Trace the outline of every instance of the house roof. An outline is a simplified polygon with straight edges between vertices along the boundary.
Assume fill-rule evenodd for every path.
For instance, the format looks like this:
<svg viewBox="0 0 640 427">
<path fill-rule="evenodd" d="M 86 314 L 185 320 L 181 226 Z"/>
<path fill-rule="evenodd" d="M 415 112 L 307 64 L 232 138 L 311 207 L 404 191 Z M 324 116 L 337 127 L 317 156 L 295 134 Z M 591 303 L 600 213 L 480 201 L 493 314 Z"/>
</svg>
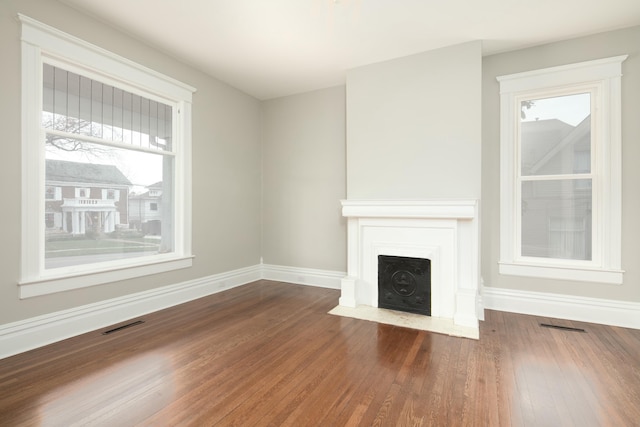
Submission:
<svg viewBox="0 0 640 427">
<path fill-rule="evenodd" d="M 151 196 L 149 190 L 153 189 L 154 190 L 162 189 L 162 181 L 159 181 L 155 183 L 147 186 L 146 185 L 147 191 L 144 192 L 139 194 L 130 194 L 129 198 L 132 199 L 159 199 L 162 197 L 158 195 Z"/>
<path fill-rule="evenodd" d="M 575 146 L 578 144 L 587 144 L 591 141 L 588 136 L 591 130 L 591 114 L 584 119 L 558 142 L 534 164 L 531 168 L 531 172 L 535 174 L 548 162 L 556 155 L 568 146 Z"/>
<path fill-rule="evenodd" d="M 522 142 L 521 151 L 522 160 L 530 165 L 536 164 L 551 150 L 568 135 L 573 131 L 574 126 L 557 119 L 547 119 L 543 120 L 527 121 L 521 123 Z"/>
<path fill-rule="evenodd" d="M 131 183 L 116 166 L 66 161 L 46 159 L 46 181 L 52 181 L 97 184 L 110 184 L 128 186 L 132 185 Z"/>
</svg>

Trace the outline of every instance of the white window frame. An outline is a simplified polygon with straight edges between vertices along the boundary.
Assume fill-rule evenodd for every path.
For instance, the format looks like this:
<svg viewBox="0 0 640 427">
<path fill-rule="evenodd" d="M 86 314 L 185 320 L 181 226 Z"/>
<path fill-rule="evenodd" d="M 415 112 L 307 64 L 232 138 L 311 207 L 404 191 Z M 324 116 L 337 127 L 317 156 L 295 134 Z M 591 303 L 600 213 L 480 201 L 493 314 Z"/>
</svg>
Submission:
<svg viewBox="0 0 640 427">
<path fill-rule="evenodd" d="M 120 197 L 120 190 L 114 189 L 102 189 L 102 199 L 105 200 L 110 200 L 119 201 Z M 109 199 L 109 192 L 113 192 L 112 193 L 114 197 L 111 199 Z"/>
<path fill-rule="evenodd" d="M 91 195 L 91 189 L 87 187 L 76 187 L 75 190 L 75 198 L 82 198 L 89 199 Z"/>
<path fill-rule="evenodd" d="M 499 270 L 501 274 L 543 278 L 617 284 L 622 284 L 624 272 L 621 268 L 621 206 L 622 202 L 621 145 L 621 87 L 622 63 L 628 56 L 620 56 L 496 77 L 500 84 L 501 155 L 500 164 L 500 253 Z M 592 257 L 591 261 L 528 257 L 521 256 L 521 212 L 519 135 L 520 113 L 520 102 L 525 99 L 559 96 L 585 91 L 592 92 L 592 155 L 591 173 L 585 176 L 592 179 L 593 197 L 593 221 Z"/>
<path fill-rule="evenodd" d="M 22 226 L 21 275 L 19 284 L 20 299 L 86 287 L 184 268 L 192 267 L 191 235 L 191 107 L 194 88 L 136 63 L 23 15 L 18 14 L 22 29 L 22 206 L 23 217 Z M 123 87 L 144 94 L 150 93 L 174 106 L 174 131 L 175 151 L 174 155 L 175 193 L 173 210 L 174 224 L 174 251 L 170 253 L 48 270 L 44 268 L 44 227 L 42 221 L 45 210 L 44 188 L 45 184 L 45 163 L 44 136 L 41 125 L 42 97 L 42 69 L 44 60 L 48 63 L 57 62 L 75 67 L 88 77 L 117 82 Z"/>
<path fill-rule="evenodd" d="M 61 189 L 61 187 L 52 185 L 47 185 L 46 188 L 52 188 L 53 190 L 53 197 L 51 198 L 46 198 L 46 195 L 45 197 L 46 201 L 58 201 L 62 200 Z"/>
</svg>

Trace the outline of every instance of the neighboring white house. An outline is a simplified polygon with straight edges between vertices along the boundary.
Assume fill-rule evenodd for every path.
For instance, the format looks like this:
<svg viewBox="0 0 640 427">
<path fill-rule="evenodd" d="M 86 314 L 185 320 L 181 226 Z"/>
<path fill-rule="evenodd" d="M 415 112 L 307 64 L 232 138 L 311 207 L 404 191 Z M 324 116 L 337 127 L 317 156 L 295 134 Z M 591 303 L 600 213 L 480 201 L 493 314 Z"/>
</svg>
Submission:
<svg viewBox="0 0 640 427">
<path fill-rule="evenodd" d="M 139 194 L 131 194 L 129 197 L 129 222 L 131 227 L 141 230 L 146 234 L 157 235 L 161 235 L 161 222 L 162 214 L 161 210 L 162 196 L 162 180 L 146 187 L 146 192 Z"/>
<path fill-rule="evenodd" d="M 591 259 L 591 244 L 592 212 L 591 181 L 584 179 L 537 181 L 528 182 L 522 186 L 522 220 L 527 226 L 521 235 L 523 255 L 541 257 L 577 259 Z M 522 122 L 522 160 L 521 168 L 524 174 L 536 176 L 569 173 L 588 173 L 590 169 L 590 144 L 591 138 L 590 115 L 576 126 L 571 125 L 556 119 Z"/>
<path fill-rule="evenodd" d="M 115 231 L 116 225 L 128 223 L 128 196 L 131 183 L 116 166 L 46 159 L 45 205 L 45 226 L 48 231 L 61 231 L 76 235 L 84 234 L 88 231 L 109 233 Z"/>
</svg>

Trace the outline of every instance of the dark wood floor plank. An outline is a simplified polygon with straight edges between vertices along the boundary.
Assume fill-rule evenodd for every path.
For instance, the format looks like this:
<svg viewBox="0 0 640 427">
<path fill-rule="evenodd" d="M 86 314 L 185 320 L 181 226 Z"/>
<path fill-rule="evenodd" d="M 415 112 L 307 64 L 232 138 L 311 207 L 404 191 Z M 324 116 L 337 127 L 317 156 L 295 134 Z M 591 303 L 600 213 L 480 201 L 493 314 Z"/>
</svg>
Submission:
<svg viewBox="0 0 640 427">
<path fill-rule="evenodd" d="M 363 395 L 369 406 L 363 415 L 362 425 L 368 425 L 375 422 L 379 423 L 385 420 L 385 414 L 381 412 L 388 401 L 390 392 L 395 388 L 394 384 L 405 360 L 406 354 L 418 331 L 386 325 L 377 325 L 376 348 L 373 368 L 361 384 L 355 398 L 359 400 Z"/>
<path fill-rule="evenodd" d="M 145 322 L 109 335 L 96 331 L 0 361 L 0 426 L 80 425 L 141 426 L 539 426 L 640 426 L 640 331 L 571 321 L 490 311 L 480 326 L 480 341 L 470 340 L 330 315 L 326 313 L 336 305 L 339 291 L 265 281 L 260 281 L 138 318 Z M 584 333 L 540 327 L 540 322 L 585 329 Z"/>
<path fill-rule="evenodd" d="M 332 419 L 336 413 L 351 407 L 350 403 L 355 391 L 354 378 L 363 378 L 370 370 L 370 365 L 365 361 L 354 363 L 353 357 L 358 354 L 372 353 L 373 349 L 371 340 L 354 340 L 352 345 L 342 342 L 343 348 L 339 351 L 338 356 L 332 360 L 331 370 L 325 373 L 324 380 L 311 388 L 303 403 L 294 408 L 288 414 L 282 425 L 296 426 L 301 424 L 312 425 L 316 424 L 323 425 L 326 418 Z M 367 322 L 362 322 L 352 319 L 341 318 L 341 322 L 349 322 L 353 324 L 354 331 L 352 337 L 370 333 L 372 325 Z M 321 401 L 327 402 L 323 405 L 316 405 Z M 347 336 L 341 336 L 341 340 Z M 327 355 L 322 357 L 331 357 Z"/>
</svg>

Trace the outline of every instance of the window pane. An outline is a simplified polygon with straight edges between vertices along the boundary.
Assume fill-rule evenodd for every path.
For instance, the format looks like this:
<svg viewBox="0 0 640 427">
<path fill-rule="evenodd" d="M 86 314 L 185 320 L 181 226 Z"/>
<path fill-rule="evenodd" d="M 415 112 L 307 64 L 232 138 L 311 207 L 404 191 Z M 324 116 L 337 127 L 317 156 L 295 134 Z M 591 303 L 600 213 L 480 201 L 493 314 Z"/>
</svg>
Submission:
<svg viewBox="0 0 640 427">
<path fill-rule="evenodd" d="M 44 63 L 43 70 L 43 99 L 42 126 L 46 129 L 51 129 L 123 143 L 146 149 L 171 151 L 172 119 L 172 107 L 108 85 Z"/>
<path fill-rule="evenodd" d="M 45 194 L 45 268 L 49 269 L 144 256 L 173 251 L 172 206 L 173 157 L 110 147 L 76 140 L 56 140 L 52 142 L 48 137 L 46 148 L 46 189 L 57 188 L 62 197 L 51 197 L 51 190 Z"/>
<path fill-rule="evenodd" d="M 541 99 L 521 101 L 521 174 L 525 176 L 585 173 L 590 173 L 591 153 L 591 116 L 590 93 Z"/>
<path fill-rule="evenodd" d="M 590 179 L 570 180 L 529 181 L 522 183 L 521 250 L 522 256 L 582 260 L 591 260 L 592 256 L 592 215 L 592 196 Z"/>
</svg>

